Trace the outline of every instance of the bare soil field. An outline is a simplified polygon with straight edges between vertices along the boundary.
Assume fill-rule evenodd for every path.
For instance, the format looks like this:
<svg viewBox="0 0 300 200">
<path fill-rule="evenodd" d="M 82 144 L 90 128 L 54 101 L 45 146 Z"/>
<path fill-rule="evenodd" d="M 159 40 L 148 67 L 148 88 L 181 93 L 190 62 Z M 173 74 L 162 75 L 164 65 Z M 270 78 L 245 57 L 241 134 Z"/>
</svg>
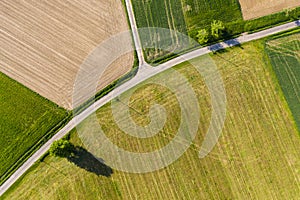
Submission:
<svg viewBox="0 0 300 200">
<path fill-rule="evenodd" d="M 281 11 L 285 9 L 288 9 L 300 6 L 300 1 L 298 0 L 239 0 L 240 2 L 241 7 L 243 15 L 243 18 L 246 20 L 260 17 Z"/>
<path fill-rule="evenodd" d="M 68 109 L 72 109 L 72 92 L 75 79 L 80 66 L 90 52 L 103 41 L 118 33 L 128 30 L 128 25 L 124 8 L 120 0 L 92 0 L 88 1 L 82 0 L 64 1 L 58 0 L 44 1 L 36 1 L 32 0 L 20 1 L 1 0 L 0 3 L 0 71 L 23 84 L 36 92 L 61 106 Z M 103 78 L 99 84 L 97 89 L 101 89 L 116 79 L 130 70 L 133 64 L 133 54 L 129 53 L 121 57 L 112 64 L 105 73 Z M 127 43 L 131 45 L 131 41 Z"/>
</svg>

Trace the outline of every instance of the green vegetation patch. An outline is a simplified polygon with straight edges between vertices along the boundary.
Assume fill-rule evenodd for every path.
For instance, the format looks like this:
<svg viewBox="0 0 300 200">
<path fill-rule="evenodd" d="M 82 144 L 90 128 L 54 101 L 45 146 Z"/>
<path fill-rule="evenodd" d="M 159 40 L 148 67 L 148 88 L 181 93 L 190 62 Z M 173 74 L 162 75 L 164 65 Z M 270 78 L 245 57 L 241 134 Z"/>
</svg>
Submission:
<svg viewBox="0 0 300 200">
<path fill-rule="evenodd" d="M 188 26 L 188 30 L 191 31 L 194 29 L 199 27 L 204 28 L 209 26 L 213 20 L 220 20 L 224 22 L 230 22 L 242 19 L 242 15 L 240 7 L 238 0 L 181 0 L 183 5 L 183 9 L 185 12 L 185 18 Z"/>
<path fill-rule="evenodd" d="M 193 0 L 182 0 L 184 13 L 188 29 L 189 36 L 195 39 L 198 32 L 198 30 L 204 29 L 208 30 L 210 29 L 210 25 L 213 20 L 219 20 L 223 22 L 226 28 L 226 32 L 223 36 L 224 39 L 233 37 L 238 35 L 244 32 L 255 32 L 263 29 L 270 28 L 288 21 L 292 21 L 298 19 L 300 15 L 300 7 L 292 9 L 285 10 L 281 12 L 276 13 L 258 18 L 249 20 L 243 20 L 242 14 L 239 2 L 238 0 L 199 0 L 201 1 Z M 216 40 L 210 40 L 213 44 Z"/>
<path fill-rule="evenodd" d="M 186 27 L 184 19 L 182 10 L 181 1 L 175 0 L 162 0 L 156 1 L 150 0 L 133 0 L 132 2 L 135 13 L 138 28 L 145 27 L 157 27 L 173 29 L 183 33 L 187 32 L 186 31 Z"/>
<path fill-rule="evenodd" d="M 176 48 L 179 49 L 183 47 L 178 46 L 180 40 L 180 36 L 175 31 L 177 31 L 186 35 L 187 35 L 187 31 L 182 8 L 181 1 L 177 0 L 138 0 L 133 0 L 132 2 L 135 14 L 137 25 L 140 28 L 145 28 L 149 27 L 162 28 L 169 29 L 174 31 L 163 31 L 159 32 L 155 30 L 150 30 L 141 35 L 141 41 L 144 47 L 150 46 L 155 48 L 149 48 L 145 51 L 146 59 L 151 60 L 159 57 L 168 54 L 168 50 L 166 50 L 166 47 L 172 49 Z M 161 42 L 167 38 L 168 42 Z"/>
<path fill-rule="evenodd" d="M 245 32 L 256 32 L 268 28 L 274 27 L 289 21 L 294 21 L 300 17 L 300 7 L 289 9 L 273 14 L 250 20 L 243 20 L 240 4 L 238 0 L 161 0 L 157 1 L 151 0 L 134 0 L 132 1 L 137 23 L 139 28 L 146 27 L 159 27 L 166 28 L 178 31 L 189 36 L 202 45 L 212 44 L 225 39 L 236 37 Z M 180 40 L 180 36 L 172 32 L 163 34 L 159 36 L 155 31 L 150 31 L 146 36 L 141 35 L 141 40 L 144 50 L 146 61 L 152 64 L 160 63 L 166 61 L 171 57 L 199 46 L 197 44 Z M 211 25 L 215 20 L 223 22 L 225 28 L 218 37 L 212 37 Z M 150 44 L 154 44 L 151 49 L 144 47 Z M 166 38 L 170 39 L 162 45 L 161 42 Z M 162 46 L 164 50 L 160 50 Z"/>
<path fill-rule="evenodd" d="M 237 35 L 244 32 L 255 32 L 268 28 L 274 27 L 289 21 L 293 21 L 299 19 L 300 15 L 300 7 L 295 8 L 287 10 L 258 18 L 250 20 L 239 20 L 227 23 L 226 25 L 228 32 L 228 34 L 233 35 Z"/>
<path fill-rule="evenodd" d="M 13 166 L 24 159 L 23 155 L 30 151 L 31 147 L 35 145 L 41 138 L 67 116 L 67 112 L 53 103 L 47 100 L 15 81 L 5 75 L 0 73 L 0 129 L 0 167 L 1 183 L 7 177 L 16 166 Z"/>
<path fill-rule="evenodd" d="M 297 34 L 289 36 L 269 41 L 267 44 L 267 52 L 270 59 L 275 72 L 277 76 L 283 92 L 288 103 L 291 111 L 293 114 L 296 123 L 300 131 L 300 34 Z"/>
</svg>

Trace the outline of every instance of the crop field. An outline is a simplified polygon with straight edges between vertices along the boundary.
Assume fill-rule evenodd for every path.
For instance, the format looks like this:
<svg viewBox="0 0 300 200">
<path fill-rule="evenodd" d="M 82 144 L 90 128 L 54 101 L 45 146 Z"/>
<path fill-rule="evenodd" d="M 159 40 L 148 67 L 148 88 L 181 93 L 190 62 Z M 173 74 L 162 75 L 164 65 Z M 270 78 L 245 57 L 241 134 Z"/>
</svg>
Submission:
<svg viewBox="0 0 300 200">
<path fill-rule="evenodd" d="M 138 27 L 159 27 L 168 28 L 189 36 L 197 42 L 197 34 L 199 30 L 204 29 L 209 32 L 211 24 L 214 20 L 219 20 L 223 22 L 226 30 L 220 39 L 224 39 L 239 35 L 240 33 L 257 31 L 262 29 L 269 28 L 288 21 L 299 19 L 300 13 L 299 1 L 294 0 L 290 1 L 276 1 L 264 0 L 260 1 L 244 0 L 177 0 L 179 1 L 171 0 L 157 1 L 139 0 L 132 1 Z M 181 34 L 172 32 L 159 35 L 153 30 L 145 37 L 141 37 L 141 41 L 145 51 L 147 61 L 153 63 L 162 62 L 175 54 L 169 52 L 179 53 L 195 47 L 197 44 L 185 41 L 180 38 Z M 249 15 L 259 15 L 255 17 L 245 17 L 249 9 Z M 269 5 L 272 12 L 261 13 L 261 11 L 268 10 Z M 153 43 L 155 47 L 151 48 L 146 48 L 146 46 Z M 210 43 L 216 42 L 217 39 L 210 38 Z M 166 50 L 159 50 L 162 45 Z M 163 42 L 165 38 L 168 38 L 167 42 Z"/>
<path fill-rule="evenodd" d="M 173 0 L 150 1 L 146 0 L 134 0 L 132 1 L 138 28 L 156 27 L 163 28 L 174 30 L 187 35 L 187 31 L 185 22 L 182 8 L 181 1 Z M 146 52 L 146 58 L 149 60 L 156 58 L 165 54 L 166 52 L 162 50 L 159 50 L 159 48 L 164 48 L 160 46 L 161 42 L 160 38 L 166 37 L 163 33 L 158 33 L 154 30 L 149 30 L 149 34 L 150 38 L 142 38 L 142 43 L 145 45 L 152 45 L 156 47 L 154 50 L 149 49 Z M 178 35 L 174 32 L 170 32 L 168 36 L 166 36 L 171 40 L 167 47 L 172 48 L 181 48 L 177 46 L 179 42 Z M 157 34 L 162 34 L 158 36 Z"/>
<path fill-rule="evenodd" d="M 190 64 L 184 63 L 174 68 L 180 73 L 187 77 L 197 96 L 200 109 L 200 123 L 197 135 L 193 143 L 181 157 L 169 166 L 154 172 L 143 174 L 133 174 L 114 170 L 110 177 L 99 176 L 76 166 L 65 159 L 55 158 L 48 156 L 34 167 L 4 195 L 3 199 L 146 199 L 209 199 L 297 199 L 300 195 L 300 156 L 299 152 L 300 138 L 287 104 L 281 93 L 280 87 L 271 66 L 265 62 L 264 41 L 256 41 L 218 53 L 211 56 L 219 69 L 224 81 L 227 97 L 227 115 L 222 133 L 218 143 L 206 158 L 199 159 L 198 154 L 201 145 L 209 125 L 212 110 L 210 96 L 202 78 Z M 124 149 L 134 152 L 149 152 L 164 146 L 173 139 L 180 122 L 180 109 L 178 101 L 173 93 L 168 89 L 160 85 L 149 83 L 137 89 L 130 98 L 129 104 L 131 117 L 138 124 L 143 126 L 149 123 L 148 113 L 150 105 L 159 104 L 165 108 L 167 116 L 165 126 L 158 134 L 153 137 L 142 139 L 137 139 L 122 132 L 115 123 L 110 103 L 97 111 L 98 120 L 107 137 L 115 144 Z M 74 130 L 71 136 L 71 140 L 74 144 L 85 146 Z M 163 78 L 169 77 L 169 70 L 157 76 Z M 194 60 L 202 63 L 202 56 Z M 85 125 L 89 125 L 90 121 L 84 121 Z"/>
<path fill-rule="evenodd" d="M 294 116 L 294 118 L 300 131 L 300 34 L 296 34 L 294 35 L 285 37 L 269 41 L 267 44 L 268 54 L 270 58 L 272 65 L 277 76 L 282 89 L 286 99 L 289 105 L 290 109 Z"/>
<path fill-rule="evenodd" d="M 59 122 L 67 116 L 66 111 L 56 105 L 33 92 L 5 75 L 0 73 L 0 128 L 0 138 L 1 136 L 0 145 L 0 169 L 1 183 L 7 175 L 8 171 L 28 150 Z"/>
<path fill-rule="evenodd" d="M 17 1 L 4 0 L 0 2 L 0 39 L 0 71 L 6 74 L 41 95 L 63 107 L 68 109 L 72 109 L 72 94 L 74 82 L 77 73 L 82 63 L 91 51 L 102 42 L 115 34 L 128 30 L 128 25 L 124 8 L 120 0 L 113 0 L 87 1 L 83 0 L 67 1 L 56 0 L 52 1 L 17 0 Z M 127 72 L 132 68 L 133 62 L 133 54 L 129 53 L 121 57 L 117 60 L 108 68 L 99 84 L 98 89 L 101 89 Z"/>
<path fill-rule="evenodd" d="M 133 6 L 136 13 L 137 23 L 137 27 L 155 27 L 168 28 L 176 30 L 184 33 L 186 32 L 186 28 L 184 20 L 181 2 L 173 0 L 154 1 L 140 0 L 142 1 L 133 0 Z"/>
<path fill-rule="evenodd" d="M 220 20 L 224 22 L 230 22 L 242 19 L 242 16 L 238 0 L 199 0 L 201 1 L 195 0 L 182 0 L 183 8 L 185 12 L 185 16 L 189 32 L 198 27 L 205 28 L 211 25 L 212 20 Z"/>
<path fill-rule="evenodd" d="M 189 35 L 194 38 L 198 29 L 201 28 L 208 28 L 213 20 L 221 20 L 226 23 L 238 20 L 242 20 L 242 16 L 238 1 L 239 0 L 203 0 L 199 1 L 193 0 L 164 0 L 162 1 L 134 0 L 132 1 L 135 13 L 138 28 L 147 27 L 158 27 L 165 28 L 177 31 L 185 35 Z M 162 40 L 163 36 L 157 36 L 154 30 L 150 33 L 150 37 L 141 38 L 144 46 L 152 42 L 155 45 L 159 47 L 168 47 L 164 49 L 169 49 L 173 50 L 177 48 L 179 52 L 189 47 L 194 45 L 193 43 L 189 44 L 184 44 L 180 38 L 181 35 L 171 32 L 167 37 L 171 42 L 162 44 Z M 153 49 L 145 51 L 147 60 L 149 60 L 157 58 L 161 56 L 165 56 L 166 52 L 161 50 L 160 52 L 157 47 Z"/>
<path fill-rule="evenodd" d="M 289 9 L 300 6 L 300 1 L 296 0 L 275 0 L 277 1 L 269 0 L 239 0 L 240 2 L 243 14 L 243 18 L 246 20 L 260 17 L 274 13 L 281 11 L 285 9 Z"/>
</svg>

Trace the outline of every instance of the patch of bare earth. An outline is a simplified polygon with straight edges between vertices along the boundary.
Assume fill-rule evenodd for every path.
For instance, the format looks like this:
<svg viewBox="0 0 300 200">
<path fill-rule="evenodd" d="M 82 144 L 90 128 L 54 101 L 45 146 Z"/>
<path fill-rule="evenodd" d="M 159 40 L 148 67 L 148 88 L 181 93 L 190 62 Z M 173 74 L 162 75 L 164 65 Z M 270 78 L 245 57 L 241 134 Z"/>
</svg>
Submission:
<svg viewBox="0 0 300 200">
<path fill-rule="evenodd" d="M 18 0 L 14 1 L 8 0 L 0 0 L 0 71 L 61 106 L 68 109 L 72 109 L 72 92 L 75 79 L 80 66 L 89 53 L 102 42 L 115 34 L 128 30 L 128 24 L 126 18 L 125 10 L 120 0 L 74 0 L 70 1 L 54 0 L 49 1 L 43 0 L 39 1 L 33 0 Z M 129 53 L 121 57 L 110 65 L 97 89 L 99 90 L 129 71 L 133 64 L 133 54 Z M 132 45 L 130 40 L 127 45 Z"/>
<path fill-rule="evenodd" d="M 285 9 L 288 9 L 300 6 L 300 1 L 298 0 L 239 0 L 241 5 L 244 20 L 245 19 L 246 20 L 260 17 L 274 13 L 282 11 Z"/>
</svg>

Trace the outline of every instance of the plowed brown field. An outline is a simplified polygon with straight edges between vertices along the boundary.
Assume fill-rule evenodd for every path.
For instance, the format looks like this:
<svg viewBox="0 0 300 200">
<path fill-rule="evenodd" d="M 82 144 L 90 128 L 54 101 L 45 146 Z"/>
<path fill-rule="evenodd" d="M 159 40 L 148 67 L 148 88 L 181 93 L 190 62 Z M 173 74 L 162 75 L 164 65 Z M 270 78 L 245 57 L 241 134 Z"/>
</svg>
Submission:
<svg viewBox="0 0 300 200">
<path fill-rule="evenodd" d="M 99 44 L 106 39 L 113 35 L 128 29 L 125 11 L 120 0 L 93 0 L 87 1 L 83 0 L 61 1 L 62 0 L 41 1 L 29 0 L 23 1 L 0 0 L 0 71 L 4 73 L 45 97 L 68 109 L 72 109 L 72 93 L 74 81 L 79 68 L 82 63 L 89 53 Z M 127 54 L 115 61 L 106 72 L 104 77 L 98 87 L 99 90 L 131 69 L 133 62 L 133 54 Z"/>
<path fill-rule="evenodd" d="M 239 0 L 241 5 L 243 16 L 245 20 L 256 18 L 263 16 L 281 11 L 285 9 L 296 7 L 300 6 L 300 1 L 298 0 Z"/>
</svg>

